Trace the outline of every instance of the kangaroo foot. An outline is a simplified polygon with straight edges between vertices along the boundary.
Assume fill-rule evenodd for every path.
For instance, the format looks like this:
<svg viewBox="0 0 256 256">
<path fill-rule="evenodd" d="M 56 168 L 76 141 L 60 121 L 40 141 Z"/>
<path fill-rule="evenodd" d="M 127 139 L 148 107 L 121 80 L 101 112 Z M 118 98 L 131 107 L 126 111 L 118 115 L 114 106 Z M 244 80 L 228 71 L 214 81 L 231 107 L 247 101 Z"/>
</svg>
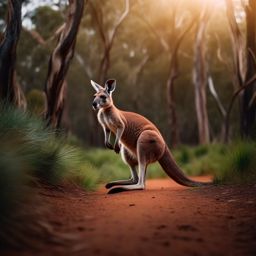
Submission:
<svg viewBox="0 0 256 256">
<path fill-rule="evenodd" d="M 128 186 L 133 185 L 134 185 L 138 182 L 132 179 L 129 180 L 123 180 L 113 181 L 106 184 L 105 187 L 106 189 L 110 189 L 111 187 L 115 186 L 130 185 Z"/>
<path fill-rule="evenodd" d="M 144 185 L 139 185 L 135 184 L 137 185 L 128 185 L 120 187 L 116 187 L 112 189 L 107 193 L 109 194 L 113 194 L 127 191 L 138 190 L 143 190 L 145 188 Z"/>
</svg>

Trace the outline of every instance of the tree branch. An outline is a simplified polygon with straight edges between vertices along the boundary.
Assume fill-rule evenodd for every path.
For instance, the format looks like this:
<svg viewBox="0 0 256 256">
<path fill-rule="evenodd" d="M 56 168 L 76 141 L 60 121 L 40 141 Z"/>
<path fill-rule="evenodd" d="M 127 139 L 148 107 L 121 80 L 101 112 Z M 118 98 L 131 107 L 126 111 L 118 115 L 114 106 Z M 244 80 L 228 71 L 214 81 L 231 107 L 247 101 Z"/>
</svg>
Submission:
<svg viewBox="0 0 256 256">
<path fill-rule="evenodd" d="M 110 30 L 109 37 L 109 45 L 112 45 L 117 31 L 120 26 L 125 19 L 128 15 L 130 10 L 130 4 L 129 0 L 124 0 L 125 2 L 125 8 L 123 13 L 120 17 L 116 24 L 114 26 L 112 30 L 111 32 Z"/>
<path fill-rule="evenodd" d="M 92 72 L 90 68 L 91 67 L 87 67 L 84 60 L 80 54 L 76 52 L 75 55 L 75 57 L 78 62 L 83 68 L 83 69 L 85 72 L 87 76 L 88 77 L 92 77 Z"/>
<path fill-rule="evenodd" d="M 104 46 L 108 44 L 107 41 L 104 29 L 102 18 L 103 14 L 102 15 L 102 10 L 99 8 L 97 11 L 95 5 L 93 4 L 91 0 L 89 2 L 89 3 L 93 12 L 94 17 L 99 31 L 100 36 L 103 42 Z M 100 12 L 100 14 L 97 13 Z"/>
<path fill-rule="evenodd" d="M 217 104 L 219 111 L 223 117 L 224 119 L 226 116 L 226 111 L 223 105 L 220 100 L 220 99 L 214 86 L 213 80 L 211 76 L 209 76 L 208 79 L 208 84 L 209 90 L 211 94 L 215 100 Z"/>
<path fill-rule="evenodd" d="M 160 42 L 162 46 L 165 51 L 169 51 L 170 49 L 169 45 L 168 44 L 164 38 L 157 32 L 151 24 L 145 17 L 138 14 L 137 13 L 137 17 L 141 19 L 147 26 L 155 37 L 159 40 L 160 40 Z"/>
<path fill-rule="evenodd" d="M 225 125 L 225 140 L 226 144 L 228 142 L 229 130 L 229 121 L 232 108 L 235 101 L 235 100 L 240 93 L 247 88 L 252 85 L 256 80 L 256 76 L 255 74 L 252 78 L 247 81 L 245 85 L 243 85 L 235 91 L 232 97 L 229 105 L 227 111 Z"/>
<path fill-rule="evenodd" d="M 22 29 L 29 34 L 30 34 L 33 39 L 38 43 L 43 46 L 45 46 L 47 42 L 46 41 L 36 30 L 32 30 L 28 29 L 27 28 L 23 26 Z"/>
</svg>

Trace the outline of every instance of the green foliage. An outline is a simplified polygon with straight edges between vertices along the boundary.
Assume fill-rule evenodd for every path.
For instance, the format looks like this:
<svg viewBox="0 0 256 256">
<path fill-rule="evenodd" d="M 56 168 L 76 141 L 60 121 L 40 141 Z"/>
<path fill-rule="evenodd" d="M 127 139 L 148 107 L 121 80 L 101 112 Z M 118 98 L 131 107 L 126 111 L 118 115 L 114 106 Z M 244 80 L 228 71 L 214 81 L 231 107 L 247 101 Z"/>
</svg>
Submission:
<svg viewBox="0 0 256 256">
<path fill-rule="evenodd" d="M 122 172 L 116 172 L 116 170 L 125 169 L 126 167 L 122 162 L 119 156 L 106 150 L 85 151 L 66 143 L 62 138 L 56 139 L 54 131 L 47 129 L 45 123 L 39 119 L 26 113 L 9 106 L 2 104 L 0 106 L 0 136 L 1 142 L 0 147 L 2 154 L 0 158 L 0 171 L 5 172 L 10 175 L 10 178 L 15 177 L 20 184 L 24 184 L 25 177 L 34 177 L 49 183 L 55 184 L 64 179 L 71 181 L 80 185 L 88 189 L 94 189 L 98 183 L 107 180 L 109 173 L 116 178 L 122 177 Z M 2 179 L 3 184 L 8 184 L 5 179 L 3 174 Z M 72 138 L 73 145 L 77 144 L 77 139 Z M 13 194 L 3 192 L 0 196 L 4 195 Z M 11 174 L 18 171 L 19 175 L 11 175 Z M 5 185 L 0 188 L 5 189 Z M 124 173 L 128 173 L 127 169 Z M 10 183 L 15 185 L 15 182 Z M 16 186 L 18 191 L 19 186 Z M 12 191 L 15 192 L 14 188 Z"/>
<path fill-rule="evenodd" d="M 81 151 L 82 157 L 82 162 L 89 163 L 89 172 L 93 171 L 98 179 L 94 180 L 99 183 L 105 183 L 112 180 L 124 179 L 128 179 L 130 175 L 129 167 L 123 162 L 120 156 L 116 154 L 112 151 L 104 149 L 88 149 L 85 151 Z M 216 160 L 211 161 L 211 157 L 217 159 L 221 154 L 217 152 L 221 146 L 213 145 L 214 150 L 207 149 L 208 154 L 198 157 L 196 155 L 201 147 L 194 148 L 183 146 L 173 152 L 175 158 L 179 165 L 186 173 L 190 175 L 213 174 L 219 167 Z M 149 165 L 147 173 L 147 178 L 163 178 L 167 176 L 158 163 L 154 163 L 156 164 Z"/>
<path fill-rule="evenodd" d="M 120 156 L 116 154 L 112 151 L 108 150 L 96 149 L 92 149 L 94 150 L 86 150 L 83 154 L 83 161 L 90 163 L 95 169 L 100 182 L 105 182 L 109 180 L 110 179 L 122 179 L 129 178 L 130 174 L 128 166 L 125 165 L 122 160 Z"/>
<path fill-rule="evenodd" d="M 39 116 L 40 114 L 41 116 L 45 109 L 45 97 L 43 92 L 37 89 L 33 89 L 29 91 L 26 96 L 27 104 L 29 112 L 30 112 L 34 114 Z"/>
<path fill-rule="evenodd" d="M 55 32 L 62 23 L 63 22 L 63 18 L 61 14 L 61 12 L 53 10 L 50 6 L 42 6 L 37 8 L 31 18 L 37 30 L 43 38 L 47 39 L 52 36 L 53 32 Z"/>
<path fill-rule="evenodd" d="M 182 146 L 172 151 L 175 159 L 180 167 L 186 174 L 191 176 L 206 175 L 212 175 L 217 183 L 231 183 L 256 182 L 256 170 L 255 172 L 256 160 L 255 156 L 256 148 L 254 143 L 239 142 L 228 145 L 216 144 L 194 147 Z M 100 149 L 88 149 L 85 151 L 81 151 L 82 157 L 82 162 L 85 162 L 85 168 L 88 168 L 90 174 L 95 175 L 93 181 L 99 183 L 105 183 L 112 180 L 129 178 L 130 173 L 127 165 L 123 163 L 119 155 L 117 155 L 112 151 Z M 147 173 L 147 178 L 165 178 L 167 176 L 158 163 L 149 165 Z"/>
<path fill-rule="evenodd" d="M 99 172 L 90 162 L 82 161 L 81 161 L 79 165 L 74 169 L 73 170 L 71 169 L 68 174 L 67 172 L 66 180 L 72 183 L 74 183 L 88 190 L 95 190 L 100 182 L 100 179 Z"/>
<path fill-rule="evenodd" d="M 23 183 L 24 177 L 35 177 L 51 183 L 56 183 L 70 167 L 74 157 L 74 151 L 73 147 L 68 146 L 59 140 L 56 139 L 53 132 L 45 128 L 45 123 L 40 120 L 12 107 L 0 103 L 0 135 L 1 145 L 0 143 L 1 154 L 0 161 L 1 180 L 2 184 L 10 184 L 10 188 L 15 181 Z M 6 181 L 12 178 L 13 177 L 14 181 L 10 183 Z M 1 189 L 5 189 L 5 187 L 1 185 Z M 17 189 L 20 187 L 15 185 Z M 15 188 L 12 192 L 16 192 Z M 7 193 L 1 193 L 2 195 Z"/>
<path fill-rule="evenodd" d="M 38 180 L 46 182 L 49 184 L 56 184 L 65 178 L 68 179 L 70 176 L 69 171 L 72 170 L 72 181 L 84 186 L 92 188 L 96 184 L 92 170 L 91 175 L 87 175 L 87 165 L 81 166 L 80 152 L 73 147 L 66 144 L 61 138 L 57 139 L 53 131 L 47 129 L 45 123 L 39 119 L 26 113 L 4 104 L 0 104 L 0 149 L 1 153 L 0 158 L 0 229 L 0 249 L 3 246 L 20 246 L 25 243 L 29 244 L 29 235 L 38 237 L 46 233 L 40 219 L 42 202 L 37 202 L 37 187 L 30 185 L 38 183 Z M 35 203 L 37 207 L 34 207 Z"/>
<path fill-rule="evenodd" d="M 187 147 L 183 146 L 184 147 L 180 147 L 179 151 L 179 155 L 177 161 L 182 164 L 186 164 L 189 163 L 190 159 L 191 158 L 190 153 Z"/>
<path fill-rule="evenodd" d="M 223 160 L 223 164 L 217 173 L 215 179 L 217 183 L 256 183 L 256 157 L 255 159 L 256 151 L 256 144 L 253 142 L 239 142 L 233 144 L 230 149 L 227 155 Z"/>
<path fill-rule="evenodd" d="M 200 157 L 206 154 L 207 154 L 208 150 L 208 147 L 204 145 L 202 145 L 197 147 L 196 147 L 195 151 L 195 155 L 196 157 Z"/>
</svg>

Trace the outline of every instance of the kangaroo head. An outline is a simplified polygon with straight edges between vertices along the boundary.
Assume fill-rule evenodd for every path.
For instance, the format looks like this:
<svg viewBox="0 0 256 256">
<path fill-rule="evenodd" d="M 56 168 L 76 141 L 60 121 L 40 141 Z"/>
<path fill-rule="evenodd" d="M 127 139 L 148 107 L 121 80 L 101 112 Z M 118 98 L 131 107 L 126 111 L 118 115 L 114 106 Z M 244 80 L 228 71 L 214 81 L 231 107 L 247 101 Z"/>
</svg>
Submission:
<svg viewBox="0 0 256 256">
<path fill-rule="evenodd" d="M 105 86 L 106 87 L 103 87 L 95 82 L 91 80 L 91 84 L 93 88 L 94 88 L 96 92 L 94 95 L 94 99 L 92 105 L 95 110 L 98 109 L 111 107 L 109 106 L 113 105 L 112 94 L 115 89 L 116 85 L 116 80 L 112 79 L 110 79 L 106 81 Z"/>
</svg>

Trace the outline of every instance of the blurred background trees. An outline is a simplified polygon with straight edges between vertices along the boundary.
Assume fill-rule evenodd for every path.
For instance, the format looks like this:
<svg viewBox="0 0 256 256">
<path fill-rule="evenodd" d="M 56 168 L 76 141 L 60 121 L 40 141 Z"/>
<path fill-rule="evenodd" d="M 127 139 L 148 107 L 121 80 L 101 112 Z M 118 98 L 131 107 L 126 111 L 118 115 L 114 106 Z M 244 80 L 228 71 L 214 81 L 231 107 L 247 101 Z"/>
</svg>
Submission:
<svg viewBox="0 0 256 256">
<path fill-rule="evenodd" d="M 207 143 L 211 141 L 220 141 L 223 137 L 223 123 L 228 121 L 219 110 L 218 102 L 209 89 L 209 80 L 224 110 L 228 111 L 232 97 L 243 85 L 247 90 L 242 89 L 237 95 L 228 118 L 229 138 L 233 139 L 243 134 L 247 137 L 255 137 L 255 80 L 245 87 L 248 82 L 255 74 L 255 7 L 254 1 L 244 1 L 242 6 L 240 1 L 222 0 L 195 1 L 141 0 L 111 0 L 107 1 L 91 0 L 86 4 L 84 14 L 80 25 L 74 57 L 67 75 L 67 96 L 65 118 L 71 132 L 88 146 L 95 146 L 99 143 L 92 138 L 95 133 L 95 121 L 91 106 L 93 91 L 89 83 L 90 79 L 101 82 L 105 76 L 117 79 L 117 88 L 113 96 L 116 104 L 119 108 L 130 111 L 135 111 L 151 119 L 161 130 L 169 145 Z M 38 96 L 44 89 L 47 73 L 49 57 L 56 44 L 56 32 L 65 19 L 66 1 L 45 0 L 43 1 L 23 1 L 22 18 L 23 23 L 18 46 L 16 67 L 18 80 L 24 93 L 36 109 L 33 94 L 41 107 L 43 99 Z M 1 1 L 0 17 L 1 39 L 3 36 L 5 25 L 6 1 Z M 203 141 L 198 115 L 201 110 L 203 116 L 208 115 L 203 127 L 208 126 L 205 139 Z M 106 56 L 107 58 L 107 72 L 99 71 Z M 208 17 L 203 18 L 205 4 L 211 6 Z M 202 96 L 204 108 L 195 101 L 198 96 Z M 124 18 L 115 31 L 115 27 L 125 13 Z M 194 84 L 202 87 L 197 93 Z M 184 32 L 181 42 L 177 43 L 178 39 Z M 175 84 L 168 85 L 167 81 L 175 81 Z M 246 70 L 239 82 L 237 78 Z M 225 8 L 232 2 L 233 8 Z M 129 1 L 129 10 L 126 8 Z M 111 41 L 111 50 L 108 49 Z"/>
<path fill-rule="evenodd" d="M 174 152 L 175 160 L 188 175 L 212 174 L 216 183 L 251 183 L 255 181 L 256 151 L 255 142 L 245 141 L 237 143 L 236 138 L 255 139 L 256 88 L 256 0 L 157 0 L 1 0 L 0 5 L 0 163 L 1 176 L 0 183 L 0 247 L 7 246 L 18 248 L 30 246 L 36 249 L 33 238 L 55 243 L 62 238 L 53 232 L 52 223 L 42 215 L 44 202 L 35 207 L 41 182 L 57 186 L 63 181 L 92 189 L 98 184 L 114 179 L 128 178 L 126 168 L 119 156 L 110 151 L 90 148 L 103 145 L 103 134 L 91 106 L 94 92 L 90 84 L 91 78 L 101 84 L 108 78 L 116 78 L 118 82 L 113 98 L 120 109 L 138 112 L 153 121 L 160 129 L 169 145 L 178 148 Z M 65 129 L 68 139 L 55 136 L 54 130 L 46 126 L 45 116 L 52 127 Z M 151 165 L 150 177 L 162 177 L 163 173 L 157 165 Z M 179 144 L 209 144 L 192 147 Z M 226 145 L 221 144 L 225 140 L 234 142 Z M 2 99 L 13 104 L 4 104 Z M 83 144 L 88 148 L 77 147 Z"/>
</svg>

